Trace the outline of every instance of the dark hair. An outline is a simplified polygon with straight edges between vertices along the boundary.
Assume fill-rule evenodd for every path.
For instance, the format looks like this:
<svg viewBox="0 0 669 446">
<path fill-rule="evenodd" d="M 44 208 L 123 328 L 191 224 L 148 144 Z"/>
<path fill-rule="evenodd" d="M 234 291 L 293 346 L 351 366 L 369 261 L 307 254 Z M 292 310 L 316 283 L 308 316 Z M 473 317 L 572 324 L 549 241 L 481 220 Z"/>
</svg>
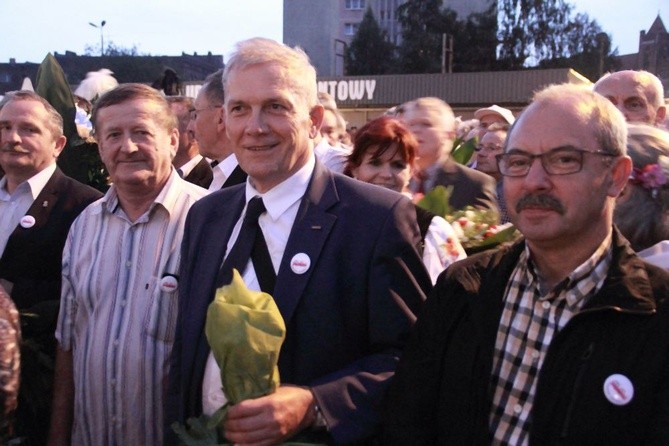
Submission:
<svg viewBox="0 0 669 446">
<path fill-rule="evenodd" d="M 418 144 L 415 138 L 411 132 L 402 122 L 395 118 L 387 116 L 382 116 L 367 123 L 356 133 L 353 150 L 348 157 L 348 161 L 344 171 L 345 174 L 351 176 L 351 170 L 361 165 L 366 154 L 372 149 L 372 158 L 377 158 L 384 154 L 391 146 L 395 145 L 396 153 L 400 153 L 403 160 L 409 165 L 413 164 Z"/>
<path fill-rule="evenodd" d="M 147 85 L 136 83 L 129 83 L 127 84 L 122 84 L 102 95 L 94 105 L 92 110 L 91 119 L 94 129 L 99 129 L 98 116 L 101 109 L 107 107 L 138 99 L 149 100 L 157 104 L 161 109 L 155 118 L 159 122 L 168 130 L 170 130 L 177 127 L 177 119 L 169 104 L 163 95 L 158 91 Z"/>
</svg>

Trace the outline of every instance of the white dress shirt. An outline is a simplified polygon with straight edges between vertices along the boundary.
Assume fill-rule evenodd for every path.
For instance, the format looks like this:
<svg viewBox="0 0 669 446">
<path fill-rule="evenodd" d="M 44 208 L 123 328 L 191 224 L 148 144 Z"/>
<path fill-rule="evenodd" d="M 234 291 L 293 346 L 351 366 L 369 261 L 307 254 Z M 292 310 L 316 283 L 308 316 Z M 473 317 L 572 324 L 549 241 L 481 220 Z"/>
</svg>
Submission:
<svg viewBox="0 0 669 446">
<path fill-rule="evenodd" d="M 18 185 L 14 192 L 10 194 L 7 190 L 7 177 L 0 178 L 0 257 L 3 253 L 10 236 L 27 212 L 37 197 L 41 192 L 55 171 L 57 166 L 55 162 L 32 177 Z"/>
<path fill-rule="evenodd" d="M 223 160 L 218 163 L 213 169 L 213 179 L 208 189 L 209 192 L 213 192 L 217 190 L 221 189 L 225 182 L 229 177 L 237 166 L 238 166 L 238 162 L 235 155 L 231 154 Z"/>
<path fill-rule="evenodd" d="M 302 197 L 304 196 L 315 167 L 315 157 L 312 155 L 307 163 L 293 175 L 264 194 L 260 194 L 253 186 L 250 176 L 246 183 L 246 205 L 234 227 L 227 245 L 226 256 L 232 248 L 239 235 L 248 203 L 253 197 L 258 195 L 262 197 L 267 211 L 259 217 L 259 225 L 266 241 L 275 272 L 278 272 L 279 268 Z M 227 400 L 222 390 L 222 383 L 219 368 L 212 353 L 210 352 L 205 369 L 202 387 L 203 398 L 202 405 L 204 414 L 209 416 L 225 404 Z M 247 287 L 252 290 L 261 290 L 250 258 L 242 277 Z"/>
</svg>

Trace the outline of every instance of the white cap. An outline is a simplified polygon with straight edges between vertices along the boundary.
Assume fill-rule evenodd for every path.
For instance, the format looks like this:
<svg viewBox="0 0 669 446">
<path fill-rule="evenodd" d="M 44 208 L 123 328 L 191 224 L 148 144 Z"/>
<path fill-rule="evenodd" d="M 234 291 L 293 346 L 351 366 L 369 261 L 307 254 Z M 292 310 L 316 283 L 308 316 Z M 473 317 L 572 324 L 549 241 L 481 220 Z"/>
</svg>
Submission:
<svg viewBox="0 0 669 446">
<path fill-rule="evenodd" d="M 497 105 L 493 105 L 486 108 L 479 109 L 475 111 L 474 115 L 476 119 L 480 119 L 484 116 L 491 114 L 500 116 L 503 119 L 510 125 L 515 122 L 515 118 L 512 112 L 508 109 L 501 107 Z"/>
</svg>

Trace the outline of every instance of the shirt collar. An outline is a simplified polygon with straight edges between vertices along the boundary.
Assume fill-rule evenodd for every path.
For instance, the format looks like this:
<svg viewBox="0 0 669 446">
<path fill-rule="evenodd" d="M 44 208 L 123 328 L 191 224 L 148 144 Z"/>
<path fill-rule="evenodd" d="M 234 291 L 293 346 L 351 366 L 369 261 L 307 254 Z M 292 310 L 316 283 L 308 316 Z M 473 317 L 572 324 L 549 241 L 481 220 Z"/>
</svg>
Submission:
<svg viewBox="0 0 669 446">
<path fill-rule="evenodd" d="M 17 186 L 16 191 L 26 188 L 30 191 L 33 201 L 34 201 L 44 188 L 51 177 L 54 173 L 58 165 L 55 162 L 50 165 Z M 6 190 L 7 179 L 5 175 L 0 181 L 0 193 L 4 198 L 2 199 L 9 199 L 10 195 Z"/>
<path fill-rule="evenodd" d="M 259 195 L 263 198 L 263 202 L 267 210 L 267 212 L 274 221 L 278 220 L 285 211 L 302 198 L 305 194 L 315 167 L 315 157 L 312 152 L 306 164 L 291 176 L 262 195 L 252 186 L 250 181 L 246 181 L 246 202 L 248 203 L 254 196 Z"/>
<path fill-rule="evenodd" d="M 525 275 L 527 280 L 535 285 L 540 290 L 541 300 L 566 299 L 568 306 L 574 311 L 582 308 L 586 301 L 600 289 L 608 273 L 612 260 L 612 236 L 610 232 L 589 258 L 571 272 L 565 279 L 560 282 L 551 290 L 544 290 L 540 288 L 540 276 L 531 259 L 529 248 L 526 244 L 519 260 L 520 265 L 526 265 Z"/>
<path fill-rule="evenodd" d="M 238 162 L 235 154 L 231 154 L 221 161 L 219 163 L 216 167 L 222 171 L 225 176 L 225 178 L 229 178 L 232 173 L 237 166 Z"/>
<path fill-rule="evenodd" d="M 173 167 L 167 182 L 156 197 L 151 205 L 145 215 L 149 215 L 158 204 L 167 211 L 170 216 L 174 211 L 179 193 L 180 184 L 186 180 L 181 179 Z M 119 207 L 118 195 L 116 187 L 114 183 L 100 201 L 100 207 L 97 212 L 105 211 L 109 213 L 114 214 Z M 136 222 L 142 222 L 146 220 L 142 217 Z"/>
</svg>

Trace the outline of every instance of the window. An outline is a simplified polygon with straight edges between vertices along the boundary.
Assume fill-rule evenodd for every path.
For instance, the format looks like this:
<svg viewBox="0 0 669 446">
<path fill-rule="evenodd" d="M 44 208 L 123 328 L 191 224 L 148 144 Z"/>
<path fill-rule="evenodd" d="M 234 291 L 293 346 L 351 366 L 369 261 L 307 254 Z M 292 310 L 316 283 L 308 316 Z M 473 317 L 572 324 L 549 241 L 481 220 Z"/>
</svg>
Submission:
<svg viewBox="0 0 669 446">
<path fill-rule="evenodd" d="M 347 36 L 354 36 L 357 32 L 359 25 L 358 23 L 345 23 L 345 27 L 344 34 Z"/>
<path fill-rule="evenodd" d="M 345 8 L 348 10 L 361 10 L 365 8 L 365 0 L 346 0 L 345 3 Z"/>
</svg>

